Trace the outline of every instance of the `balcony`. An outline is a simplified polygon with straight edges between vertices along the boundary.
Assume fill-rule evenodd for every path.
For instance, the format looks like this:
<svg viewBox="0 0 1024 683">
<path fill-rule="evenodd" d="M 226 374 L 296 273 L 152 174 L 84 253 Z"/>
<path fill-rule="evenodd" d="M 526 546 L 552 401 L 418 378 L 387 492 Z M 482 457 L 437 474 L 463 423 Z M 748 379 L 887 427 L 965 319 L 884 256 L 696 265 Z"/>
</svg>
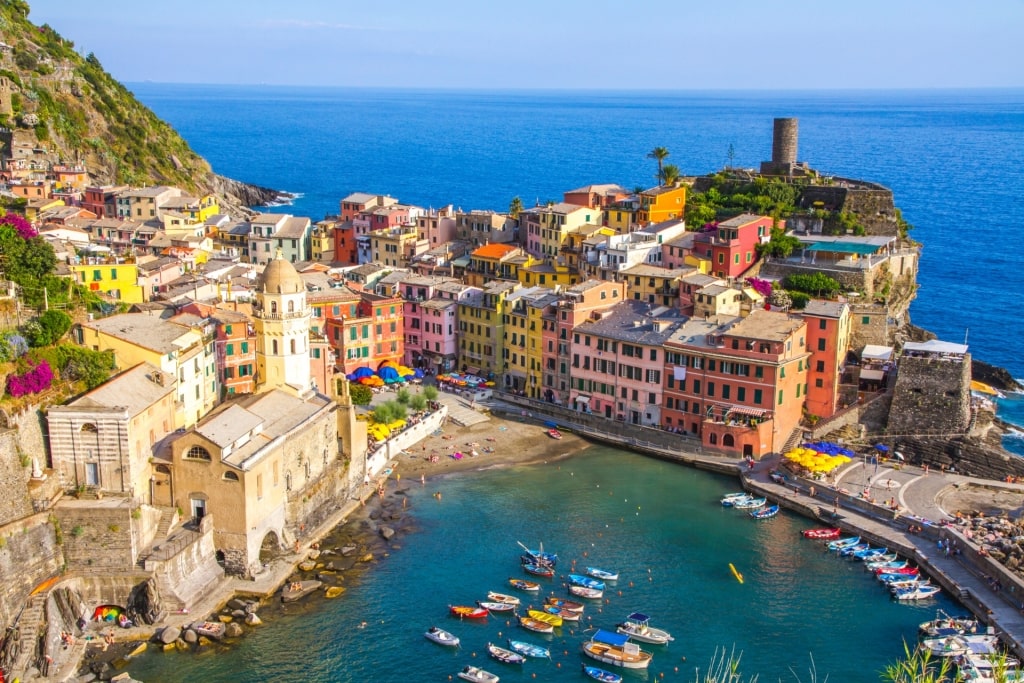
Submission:
<svg viewBox="0 0 1024 683">
<path fill-rule="evenodd" d="M 269 320 L 277 320 L 300 319 L 304 317 L 308 317 L 309 314 L 305 312 L 277 313 L 272 313 L 264 311 L 254 311 L 254 316 L 258 318 Z"/>
</svg>

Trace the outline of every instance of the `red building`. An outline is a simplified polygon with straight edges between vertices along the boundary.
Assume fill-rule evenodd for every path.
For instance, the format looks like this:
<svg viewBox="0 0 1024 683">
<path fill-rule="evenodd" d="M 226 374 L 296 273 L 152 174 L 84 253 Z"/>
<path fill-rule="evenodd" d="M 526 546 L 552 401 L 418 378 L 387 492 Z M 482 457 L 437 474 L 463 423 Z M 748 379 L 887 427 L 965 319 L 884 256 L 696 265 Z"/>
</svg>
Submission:
<svg viewBox="0 0 1024 683">
<path fill-rule="evenodd" d="M 694 251 L 699 255 L 710 259 L 712 263 L 712 274 L 724 278 L 735 278 L 740 276 L 757 261 L 756 244 L 769 239 L 774 219 L 769 216 L 759 216 L 751 214 L 743 214 L 717 224 L 717 230 L 696 234 L 694 241 Z"/>
<path fill-rule="evenodd" d="M 404 359 L 404 323 L 403 300 L 397 296 L 391 297 L 381 296 L 368 292 L 353 293 L 359 298 L 355 303 L 350 298 L 346 304 L 333 305 L 328 316 L 324 310 L 324 333 L 337 358 L 336 369 L 347 374 L 361 367 L 368 367 L 376 371 L 384 361 L 392 360 L 400 365 Z M 338 315 L 333 312 L 343 306 L 348 310 Z M 314 320 L 310 324 L 315 324 L 316 312 L 314 308 Z"/>
<path fill-rule="evenodd" d="M 632 193 L 618 184 L 593 184 L 568 191 L 563 194 L 563 201 L 569 204 L 598 209 L 605 209 L 629 197 Z"/>
<path fill-rule="evenodd" d="M 801 319 L 784 313 L 756 310 L 745 318 L 690 319 L 666 341 L 665 379 L 662 427 L 698 435 L 705 447 L 757 458 L 780 450 L 800 423 L 807 387 L 806 323 Z"/>
<path fill-rule="evenodd" d="M 839 406 L 839 382 L 845 367 L 845 360 L 849 349 L 851 326 L 849 306 L 845 303 L 811 300 L 802 312 L 807 324 L 807 348 L 811 355 L 808 364 L 808 386 L 805 404 L 807 412 L 822 418 L 831 417 Z"/>
<path fill-rule="evenodd" d="M 117 197 L 120 192 L 127 190 L 129 186 L 87 186 L 85 190 L 84 198 L 81 204 L 82 208 L 90 211 L 100 218 L 117 218 Z"/>
<path fill-rule="evenodd" d="M 221 398 L 237 394 L 253 393 L 255 389 L 254 377 L 256 358 L 256 333 L 249 316 L 242 312 L 224 309 L 196 302 L 192 302 L 182 308 L 182 313 L 173 319 L 195 316 L 213 321 L 215 328 L 215 347 L 216 369 L 220 382 Z"/>
</svg>

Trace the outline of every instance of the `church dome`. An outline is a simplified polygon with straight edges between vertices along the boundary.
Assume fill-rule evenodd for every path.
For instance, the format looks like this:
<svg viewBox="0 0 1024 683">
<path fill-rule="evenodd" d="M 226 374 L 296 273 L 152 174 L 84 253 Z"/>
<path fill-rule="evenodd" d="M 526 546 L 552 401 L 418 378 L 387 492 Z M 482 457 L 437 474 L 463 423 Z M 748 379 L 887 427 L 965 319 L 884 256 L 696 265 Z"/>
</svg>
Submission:
<svg viewBox="0 0 1024 683">
<path fill-rule="evenodd" d="M 262 289 L 263 293 L 282 294 L 294 294 L 306 291 L 304 283 L 292 264 L 285 260 L 279 251 L 276 257 L 267 264 L 262 275 Z"/>
</svg>

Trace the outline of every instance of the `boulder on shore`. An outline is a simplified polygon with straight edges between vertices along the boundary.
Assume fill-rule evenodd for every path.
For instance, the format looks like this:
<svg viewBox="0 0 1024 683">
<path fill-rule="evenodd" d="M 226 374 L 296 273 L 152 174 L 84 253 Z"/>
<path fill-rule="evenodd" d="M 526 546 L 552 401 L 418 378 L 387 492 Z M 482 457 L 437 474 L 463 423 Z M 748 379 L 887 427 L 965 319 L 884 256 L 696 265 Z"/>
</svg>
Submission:
<svg viewBox="0 0 1024 683">
<path fill-rule="evenodd" d="M 395 534 L 395 530 L 388 526 L 381 526 L 379 529 L 379 534 L 386 540 L 390 540 Z"/>
<path fill-rule="evenodd" d="M 226 630 L 225 635 L 230 638 L 235 638 L 239 637 L 243 634 L 243 630 L 241 626 L 237 623 L 232 623 L 227 626 Z"/>
<path fill-rule="evenodd" d="M 158 636 L 161 643 L 166 644 L 175 642 L 181 636 L 181 628 L 174 626 L 168 626 L 161 631 Z"/>
</svg>

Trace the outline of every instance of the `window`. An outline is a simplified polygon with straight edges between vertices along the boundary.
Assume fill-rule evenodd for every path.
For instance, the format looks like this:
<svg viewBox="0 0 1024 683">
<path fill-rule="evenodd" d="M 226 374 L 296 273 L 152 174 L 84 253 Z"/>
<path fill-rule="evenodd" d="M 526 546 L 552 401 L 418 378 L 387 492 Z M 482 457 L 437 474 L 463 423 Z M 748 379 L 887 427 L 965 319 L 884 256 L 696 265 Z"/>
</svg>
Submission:
<svg viewBox="0 0 1024 683">
<path fill-rule="evenodd" d="M 822 330 L 826 330 L 827 328 L 827 323 L 825 319 L 819 319 L 819 329 Z"/>
<path fill-rule="evenodd" d="M 782 405 L 784 397 L 784 391 L 780 389 L 778 392 L 778 396 L 777 401 L 778 405 Z"/>
<path fill-rule="evenodd" d="M 318 348 L 312 350 L 314 360 L 315 359 L 320 359 L 321 357 L 321 350 Z"/>
<path fill-rule="evenodd" d="M 112 268 L 111 271 L 111 279 L 116 281 L 117 277 L 117 269 Z"/>
<path fill-rule="evenodd" d="M 862 324 L 866 325 L 870 324 L 870 317 L 868 316 L 863 316 L 862 319 Z"/>
<path fill-rule="evenodd" d="M 234 348 L 233 344 L 227 344 L 226 347 L 226 355 L 229 356 L 234 355 Z"/>
<path fill-rule="evenodd" d="M 186 455 L 186 458 L 196 460 L 212 461 L 212 459 L 210 454 L 203 446 L 195 445 L 190 448 Z"/>
<path fill-rule="evenodd" d="M 737 387 L 737 402 L 744 402 L 746 399 L 745 393 L 746 391 L 745 387 Z"/>
<path fill-rule="evenodd" d="M 707 387 L 707 396 L 711 397 L 715 397 L 715 382 L 708 382 Z"/>
<path fill-rule="evenodd" d="M 763 367 L 761 366 L 755 366 L 755 378 L 763 378 Z"/>
<path fill-rule="evenodd" d="M 787 369 L 783 365 L 780 369 L 780 373 L 779 375 L 780 379 L 784 379 L 786 375 L 785 370 Z"/>
<path fill-rule="evenodd" d="M 694 380 L 693 385 L 693 393 L 699 395 L 701 392 L 701 384 L 700 380 Z"/>
<path fill-rule="evenodd" d="M 258 474 L 256 478 L 256 494 L 258 499 L 262 499 L 263 495 L 263 474 Z"/>
<path fill-rule="evenodd" d="M 815 379 L 815 384 L 816 388 L 822 388 L 823 386 L 823 380 L 822 378 L 819 378 Z"/>
<path fill-rule="evenodd" d="M 232 334 L 232 324 L 231 326 L 230 324 L 225 326 L 225 332 L 228 336 Z"/>
<path fill-rule="evenodd" d="M 762 404 L 763 394 L 761 389 L 755 389 L 753 393 L 753 403 L 758 405 Z"/>
<path fill-rule="evenodd" d="M 228 471 L 223 474 L 223 480 L 233 482 L 238 482 L 239 480 L 238 474 L 232 471 Z"/>
<path fill-rule="evenodd" d="M 722 391 L 721 395 L 723 399 L 730 399 L 731 389 L 730 385 L 722 385 Z"/>
<path fill-rule="evenodd" d="M 824 372 L 825 370 L 825 362 L 820 360 L 816 361 L 815 370 L 817 372 Z"/>
<path fill-rule="evenodd" d="M 249 346 L 248 342 L 242 342 L 241 345 L 241 352 L 244 354 L 248 353 L 249 347 Z"/>
<path fill-rule="evenodd" d="M 818 350 L 821 351 L 825 351 L 826 349 L 826 339 L 822 338 L 818 340 L 818 344 L 817 342 Z"/>
<path fill-rule="evenodd" d="M 297 352 L 297 343 L 295 339 L 291 339 L 293 340 L 290 340 L 290 353 L 292 354 L 296 354 Z"/>
<path fill-rule="evenodd" d="M 272 339 L 272 355 L 278 355 L 278 340 L 274 339 L 273 341 Z"/>
</svg>

